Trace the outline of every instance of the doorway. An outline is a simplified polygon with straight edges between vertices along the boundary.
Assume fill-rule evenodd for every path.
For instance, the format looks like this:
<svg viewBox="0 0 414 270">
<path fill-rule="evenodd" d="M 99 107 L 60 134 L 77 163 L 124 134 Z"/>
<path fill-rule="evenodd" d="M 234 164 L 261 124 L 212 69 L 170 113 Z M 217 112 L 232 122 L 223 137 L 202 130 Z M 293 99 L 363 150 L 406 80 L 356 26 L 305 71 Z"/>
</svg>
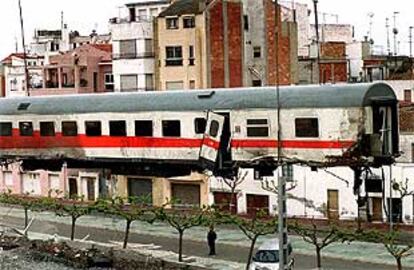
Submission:
<svg viewBox="0 0 414 270">
<path fill-rule="evenodd" d="M 70 178 L 68 179 L 69 183 L 69 197 L 72 199 L 76 199 L 78 195 L 78 191 L 77 180 L 76 178 Z"/>
<path fill-rule="evenodd" d="M 95 72 L 93 74 L 93 86 L 94 92 L 97 92 L 98 90 L 98 74 L 99 73 Z"/>
<path fill-rule="evenodd" d="M 328 218 L 328 219 L 332 219 L 335 220 L 339 219 L 339 194 L 338 190 L 328 190 L 327 212 Z"/>
<path fill-rule="evenodd" d="M 382 198 L 372 198 L 372 221 L 382 221 L 383 215 L 382 202 L 383 204 Z"/>
</svg>

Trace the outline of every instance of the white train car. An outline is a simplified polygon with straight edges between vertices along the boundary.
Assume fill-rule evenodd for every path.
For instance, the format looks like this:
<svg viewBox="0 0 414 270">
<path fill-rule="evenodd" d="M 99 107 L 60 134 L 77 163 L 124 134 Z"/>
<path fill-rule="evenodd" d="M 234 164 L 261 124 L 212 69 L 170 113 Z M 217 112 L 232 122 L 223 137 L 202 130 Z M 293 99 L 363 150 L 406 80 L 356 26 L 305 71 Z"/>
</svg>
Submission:
<svg viewBox="0 0 414 270">
<path fill-rule="evenodd" d="M 368 165 L 379 165 L 390 163 L 398 153 L 398 122 L 397 99 L 391 87 L 382 83 L 373 84 L 308 86 L 281 87 L 279 94 L 281 133 L 278 141 L 277 94 L 275 87 L 156 92 L 120 93 L 0 99 L 0 156 L 4 159 L 20 159 L 29 168 L 53 166 L 66 162 L 70 166 L 82 167 L 91 166 L 150 173 L 168 171 L 172 174 L 179 174 L 184 170 L 204 169 L 206 167 L 223 169 L 235 166 L 260 166 L 278 155 L 278 149 L 282 149 L 280 155 L 287 162 L 305 163 L 314 166 L 338 166 L 364 162 Z"/>
</svg>

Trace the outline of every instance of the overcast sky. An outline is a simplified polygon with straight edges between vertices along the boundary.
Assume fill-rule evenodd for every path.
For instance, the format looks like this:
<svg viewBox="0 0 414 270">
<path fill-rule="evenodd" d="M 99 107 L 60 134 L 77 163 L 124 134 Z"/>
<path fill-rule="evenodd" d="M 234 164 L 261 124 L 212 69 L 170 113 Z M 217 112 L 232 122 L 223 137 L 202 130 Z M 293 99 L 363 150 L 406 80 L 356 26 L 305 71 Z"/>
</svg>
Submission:
<svg viewBox="0 0 414 270">
<path fill-rule="evenodd" d="M 56 29 L 60 28 L 60 21 L 61 11 L 64 11 L 64 20 L 68 25 L 70 30 L 78 30 L 83 34 L 89 34 L 97 25 L 98 33 L 107 32 L 108 19 L 118 15 L 119 11 L 119 7 L 126 3 L 136 1 L 134 0 L 22 0 L 25 23 L 25 32 L 29 42 L 35 28 Z M 349 0 L 345 1 L 341 0 L 319 0 L 319 10 L 329 13 L 338 14 L 340 23 L 350 23 L 355 25 L 356 35 L 356 39 L 361 39 L 367 32 L 369 28 L 369 24 L 368 13 L 374 13 L 373 22 L 373 38 L 377 45 L 383 45 L 386 50 L 385 18 L 390 17 L 392 26 L 392 17 L 394 11 L 400 11 L 397 22 L 400 32 L 399 36 L 400 44 L 400 51 L 408 54 L 408 29 L 410 25 L 414 25 L 414 18 L 411 13 L 414 9 L 414 2 L 410 0 Z M 21 48 L 19 19 L 18 12 L 18 0 L 0 0 L 0 58 L 4 57 L 10 53 L 15 51 L 15 39 L 17 38 L 19 42 L 19 48 Z M 307 3 L 313 9 L 312 0 L 295 0 L 298 2 Z M 332 17 L 326 16 L 327 20 L 332 21 Z"/>
</svg>

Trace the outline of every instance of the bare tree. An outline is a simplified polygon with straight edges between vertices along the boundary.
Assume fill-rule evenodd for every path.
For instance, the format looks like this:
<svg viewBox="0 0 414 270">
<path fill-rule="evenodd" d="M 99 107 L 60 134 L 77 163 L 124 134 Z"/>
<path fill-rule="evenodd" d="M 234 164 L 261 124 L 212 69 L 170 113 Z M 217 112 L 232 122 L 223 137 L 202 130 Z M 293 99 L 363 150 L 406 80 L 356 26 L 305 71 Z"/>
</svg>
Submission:
<svg viewBox="0 0 414 270">
<path fill-rule="evenodd" d="M 370 230 L 372 231 L 368 231 L 360 232 L 357 235 L 358 239 L 364 241 L 375 242 L 382 243 L 389 254 L 395 259 L 397 270 L 402 270 L 402 259 L 414 254 L 413 250 L 414 246 L 412 243 L 403 243 L 399 231 L 395 230 L 387 232 L 382 232 Z"/>
<path fill-rule="evenodd" d="M 293 225 L 289 226 L 289 230 L 301 236 L 304 241 L 311 244 L 315 247 L 316 255 L 316 260 L 317 268 L 320 268 L 322 263 L 321 260 L 321 253 L 323 249 L 332 244 L 336 242 L 350 242 L 354 240 L 353 233 L 344 231 L 340 229 L 334 224 L 329 224 L 328 228 L 322 228 L 316 224 L 312 218 L 311 225 L 302 225 L 297 222 Z"/>
<path fill-rule="evenodd" d="M 246 171 L 243 172 L 240 168 L 235 176 L 229 177 L 222 177 L 221 179 L 230 190 L 229 213 L 233 213 L 233 209 L 235 206 L 235 200 L 237 196 L 238 192 L 239 193 L 237 189 L 246 179 L 248 172 Z M 238 212 L 236 208 L 234 213 Z"/>
<path fill-rule="evenodd" d="M 394 179 L 392 183 L 392 189 L 399 193 L 401 199 L 402 201 L 405 197 L 412 196 L 414 195 L 414 189 L 410 190 L 409 185 L 409 179 L 407 178 L 406 177 L 405 181 L 397 181 Z"/>
</svg>

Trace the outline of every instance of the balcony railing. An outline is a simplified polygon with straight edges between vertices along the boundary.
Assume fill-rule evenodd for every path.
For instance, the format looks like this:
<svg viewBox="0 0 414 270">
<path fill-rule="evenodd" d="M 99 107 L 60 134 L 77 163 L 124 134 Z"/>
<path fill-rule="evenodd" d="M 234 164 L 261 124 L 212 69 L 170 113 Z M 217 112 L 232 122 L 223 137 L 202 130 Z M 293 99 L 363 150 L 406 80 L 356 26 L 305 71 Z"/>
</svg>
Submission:
<svg viewBox="0 0 414 270">
<path fill-rule="evenodd" d="M 115 17 L 110 19 L 109 22 L 110 24 L 114 24 L 131 23 L 149 23 L 153 21 L 153 17 L 151 16 L 137 16 L 134 18 L 132 18 L 128 16 L 129 17 Z"/>
<path fill-rule="evenodd" d="M 113 54 L 113 60 L 128 59 L 135 59 L 148 58 L 152 58 L 155 56 L 154 52 L 141 52 L 137 53 L 123 53 Z"/>
</svg>

